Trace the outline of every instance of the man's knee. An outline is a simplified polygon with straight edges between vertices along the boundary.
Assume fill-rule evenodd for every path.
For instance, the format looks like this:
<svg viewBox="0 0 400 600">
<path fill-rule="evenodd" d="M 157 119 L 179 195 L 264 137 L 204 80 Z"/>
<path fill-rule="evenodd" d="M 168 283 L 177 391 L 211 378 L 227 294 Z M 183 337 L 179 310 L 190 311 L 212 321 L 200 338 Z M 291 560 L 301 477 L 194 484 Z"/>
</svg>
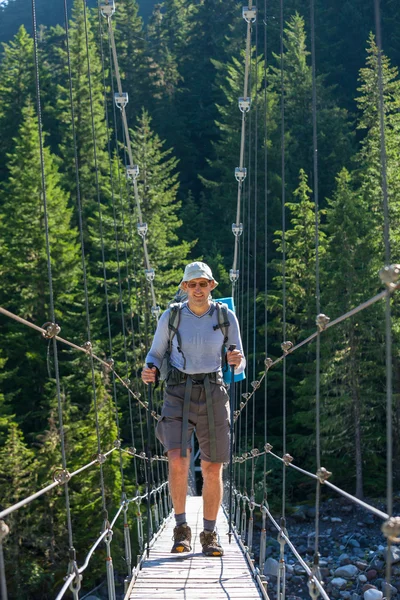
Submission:
<svg viewBox="0 0 400 600">
<path fill-rule="evenodd" d="M 201 467 L 204 480 L 205 479 L 219 479 L 221 478 L 223 463 L 214 463 L 206 461 L 201 461 Z"/>
<path fill-rule="evenodd" d="M 176 472 L 180 472 L 184 473 L 188 470 L 189 466 L 190 458 L 190 452 L 188 451 L 186 457 L 181 457 L 181 449 L 174 449 L 167 452 L 169 468 L 174 470 Z"/>
</svg>

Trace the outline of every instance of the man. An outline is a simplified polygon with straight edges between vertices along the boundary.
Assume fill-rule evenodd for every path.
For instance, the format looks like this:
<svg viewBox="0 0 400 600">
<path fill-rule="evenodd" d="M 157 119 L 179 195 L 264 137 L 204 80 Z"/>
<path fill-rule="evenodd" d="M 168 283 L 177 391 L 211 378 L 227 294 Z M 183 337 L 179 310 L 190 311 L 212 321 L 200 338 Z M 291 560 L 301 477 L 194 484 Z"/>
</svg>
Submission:
<svg viewBox="0 0 400 600">
<path fill-rule="evenodd" d="M 218 307 L 212 302 L 210 294 L 219 283 L 214 280 L 210 267 L 203 262 L 195 262 L 186 266 L 180 287 L 187 295 L 188 299 L 181 307 L 178 334 L 174 335 L 169 360 L 169 367 L 161 417 L 156 430 L 157 436 L 164 446 L 168 457 L 170 491 L 175 512 L 174 542 L 171 553 L 191 551 L 191 530 L 186 521 L 185 509 L 192 434 L 194 429 L 199 442 L 203 480 L 203 506 L 204 530 L 200 535 L 203 553 L 208 556 L 223 556 L 223 551 L 215 527 L 218 511 L 221 504 L 223 491 L 222 476 L 223 463 L 229 461 L 230 428 L 229 421 L 230 412 L 228 395 L 223 381 L 222 370 L 225 350 L 221 351 L 224 346 L 236 345 L 236 350 L 226 352 L 227 363 L 234 366 L 238 374 L 244 370 L 246 362 L 242 352 L 242 346 L 238 322 L 234 313 L 227 308 L 229 321 L 227 339 L 225 339 L 218 320 Z M 169 309 L 163 313 L 158 325 L 151 348 L 146 358 L 146 363 L 154 363 L 154 368 L 143 367 L 142 378 L 146 384 L 155 382 L 165 354 L 169 346 Z"/>
</svg>

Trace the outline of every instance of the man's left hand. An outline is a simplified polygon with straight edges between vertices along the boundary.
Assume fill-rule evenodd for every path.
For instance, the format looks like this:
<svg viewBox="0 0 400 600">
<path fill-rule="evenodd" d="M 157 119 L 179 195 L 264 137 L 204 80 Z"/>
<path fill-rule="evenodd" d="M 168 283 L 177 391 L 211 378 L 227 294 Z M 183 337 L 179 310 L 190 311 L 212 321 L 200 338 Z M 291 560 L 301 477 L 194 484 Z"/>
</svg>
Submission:
<svg viewBox="0 0 400 600">
<path fill-rule="evenodd" d="M 236 368 L 240 366 L 241 363 L 243 358 L 243 354 L 238 350 L 235 349 L 235 350 L 227 352 L 227 361 L 230 366 L 235 366 Z"/>
</svg>

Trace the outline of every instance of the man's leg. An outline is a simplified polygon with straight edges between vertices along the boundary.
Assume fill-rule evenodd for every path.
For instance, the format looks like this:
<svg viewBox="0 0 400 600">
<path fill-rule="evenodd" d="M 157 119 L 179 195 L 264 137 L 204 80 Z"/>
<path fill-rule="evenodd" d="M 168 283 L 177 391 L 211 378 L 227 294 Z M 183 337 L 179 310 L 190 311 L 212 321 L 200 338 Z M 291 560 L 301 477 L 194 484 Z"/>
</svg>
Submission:
<svg viewBox="0 0 400 600">
<path fill-rule="evenodd" d="M 215 523 L 222 500 L 223 491 L 222 474 L 222 463 L 201 462 L 203 478 L 203 502 L 204 530 L 200 535 L 200 541 L 202 545 L 203 553 L 209 556 L 222 556 L 224 552 L 219 542 L 218 535 L 215 529 Z"/>
<path fill-rule="evenodd" d="M 176 514 L 181 514 L 185 512 L 186 499 L 187 495 L 188 476 L 190 461 L 190 451 L 188 451 L 186 457 L 182 457 L 180 448 L 168 451 L 169 477 L 169 487 L 173 505 Z"/>
<path fill-rule="evenodd" d="M 223 491 L 222 472 L 222 463 L 213 463 L 205 461 L 201 461 L 201 465 L 203 478 L 203 515 L 206 520 L 215 521 L 222 502 Z"/>
<path fill-rule="evenodd" d="M 190 460 L 190 451 L 186 457 L 182 457 L 180 448 L 168 451 L 169 475 L 169 484 L 172 501 L 175 512 L 176 526 L 174 529 L 174 543 L 171 552 L 176 553 L 187 552 L 191 550 L 191 531 L 186 522 L 186 518 L 185 509 L 187 493 L 188 475 Z"/>
</svg>

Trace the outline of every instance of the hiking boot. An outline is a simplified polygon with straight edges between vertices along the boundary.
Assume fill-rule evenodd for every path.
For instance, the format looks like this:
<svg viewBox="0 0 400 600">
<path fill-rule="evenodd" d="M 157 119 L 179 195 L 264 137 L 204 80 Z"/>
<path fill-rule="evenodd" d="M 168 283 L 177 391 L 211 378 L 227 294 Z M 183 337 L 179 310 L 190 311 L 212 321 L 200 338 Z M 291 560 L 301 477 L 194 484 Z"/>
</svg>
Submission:
<svg viewBox="0 0 400 600">
<path fill-rule="evenodd" d="M 216 531 L 211 532 L 207 531 L 200 532 L 200 540 L 202 547 L 202 551 L 204 555 L 209 556 L 223 556 L 224 551 L 219 542 L 219 537 Z"/>
<path fill-rule="evenodd" d="M 187 523 L 179 526 L 175 526 L 173 536 L 174 543 L 170 553 L 180 553 L 187 552 L 191 551 L 191 530 Z"/>
</svg>

